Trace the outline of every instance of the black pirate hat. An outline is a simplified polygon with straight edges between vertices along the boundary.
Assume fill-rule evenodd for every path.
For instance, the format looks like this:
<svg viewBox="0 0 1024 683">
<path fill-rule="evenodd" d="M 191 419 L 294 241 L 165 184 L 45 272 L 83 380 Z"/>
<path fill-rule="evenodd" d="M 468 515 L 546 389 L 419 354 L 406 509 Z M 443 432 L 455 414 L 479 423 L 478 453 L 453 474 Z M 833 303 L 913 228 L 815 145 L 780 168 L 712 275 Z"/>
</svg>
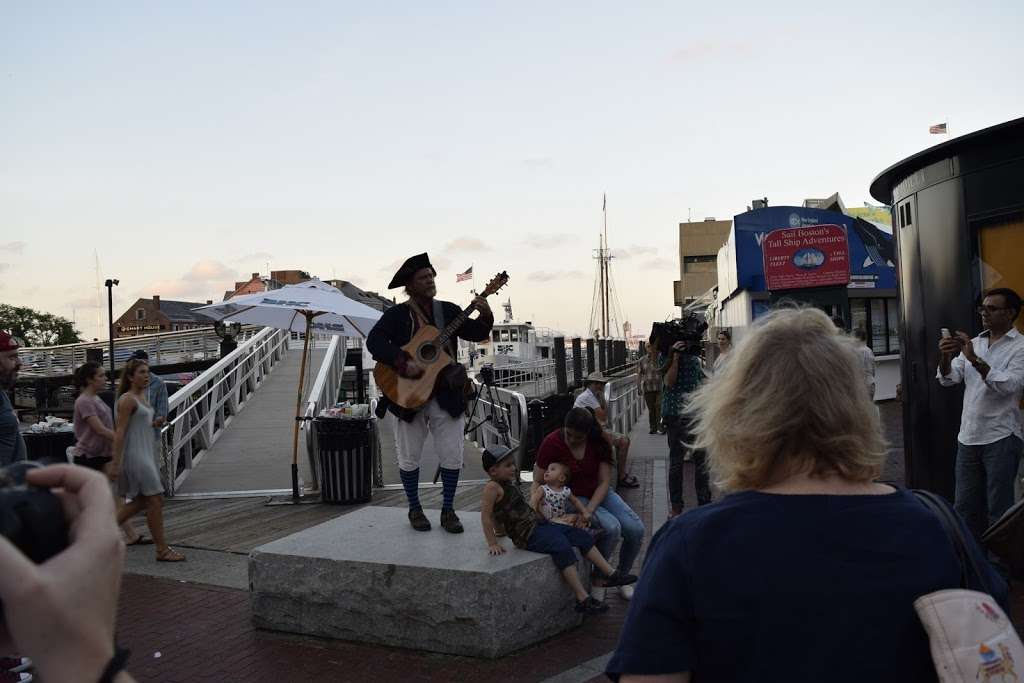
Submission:
<svg viewBox="0 0 1024 683">
<path fill-rule="evenodd" d="M 427 253 L 421 253 L 407 259 L 397 271 L 388 286 L 388 290 L 400 287 L 406 286 L 418 270 L 426 268 L 430 268 L 436 277 L 436 271 L 430 262 Z"/>
</svg>

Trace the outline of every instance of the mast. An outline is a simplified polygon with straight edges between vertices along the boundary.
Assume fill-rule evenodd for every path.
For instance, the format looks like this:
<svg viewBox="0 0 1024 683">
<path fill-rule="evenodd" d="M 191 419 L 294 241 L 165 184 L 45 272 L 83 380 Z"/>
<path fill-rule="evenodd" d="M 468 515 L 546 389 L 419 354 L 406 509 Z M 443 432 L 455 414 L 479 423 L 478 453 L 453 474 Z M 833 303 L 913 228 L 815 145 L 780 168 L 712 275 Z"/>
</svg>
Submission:
<svg viewBox="0 0 1024 683">
<path fill-rule="evenodd" d="M 604 246 L 602 263 L 605 271 L 603 294 L 603 308 L 605 315 L 603 323 L 604 326 L 603 337 L 609 337 L 610 325 L 609 288 L 610 284 L 609 279 L 609 255 L 607 235 L 607 222 L 606 199 L 604 200 L 605 209 L 603 213 L 604 222 L 603 241 Z"/>
</svg>

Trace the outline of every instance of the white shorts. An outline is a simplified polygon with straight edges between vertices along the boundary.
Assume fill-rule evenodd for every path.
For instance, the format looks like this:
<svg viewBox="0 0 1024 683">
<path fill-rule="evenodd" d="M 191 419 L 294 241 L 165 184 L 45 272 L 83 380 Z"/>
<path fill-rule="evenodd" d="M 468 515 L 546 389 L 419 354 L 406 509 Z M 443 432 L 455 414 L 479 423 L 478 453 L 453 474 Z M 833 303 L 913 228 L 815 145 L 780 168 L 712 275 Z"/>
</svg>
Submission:
<svg viewBox="0 0 1024 683">
<path fill-rule="evenodd" d="M 419 468 L 422 453 L 428 434 L 432 434 L 440 466 L 446 469 L 461 469 L 463 465 L 464 434 L 465 418 L 461 413 L 456 419 L 440 407 L 435 399 L 431 399 L 416 415 L 410 423 L 396 418 L 395 437 L 398 465 L 402 471 L 411 471 Z"/>
</svg>

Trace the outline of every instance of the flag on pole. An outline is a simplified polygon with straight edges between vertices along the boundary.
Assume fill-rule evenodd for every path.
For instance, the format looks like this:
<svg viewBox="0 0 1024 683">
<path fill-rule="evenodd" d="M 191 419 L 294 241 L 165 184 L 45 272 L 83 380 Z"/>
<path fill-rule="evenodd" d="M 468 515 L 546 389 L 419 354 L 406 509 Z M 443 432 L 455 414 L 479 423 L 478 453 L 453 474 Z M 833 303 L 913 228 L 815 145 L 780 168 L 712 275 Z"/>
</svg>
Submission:
<svg viewBox="0 0 1024 683">
<path fill-rule="evenodd" d="M 457 283 L 460 282 L 471 279 L 473 276 L 473 268 L 471 265 L 465 272 L 457 274 Z"/>
<path fill-rule="evenodd" d="M 929 134 L 947 134 L 947 123 L 941 123 L 929 127 Z"/>
</svg>

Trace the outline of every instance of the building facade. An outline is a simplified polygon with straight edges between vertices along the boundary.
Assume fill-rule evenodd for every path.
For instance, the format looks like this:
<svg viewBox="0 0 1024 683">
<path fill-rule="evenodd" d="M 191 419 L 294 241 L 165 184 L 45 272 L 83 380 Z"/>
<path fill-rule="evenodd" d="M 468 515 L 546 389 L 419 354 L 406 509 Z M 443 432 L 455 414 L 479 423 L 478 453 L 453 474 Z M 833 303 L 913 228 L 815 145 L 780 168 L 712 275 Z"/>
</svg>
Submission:
<svg viewBox="0 0 1024 683">
<path fill-rule="evenodd" d="M 212 321 L 208 318 L 192 310 L 212 303 L 209 299 L 205 303 L 163 300 L 158 294 L 149 299 L 138 298 L 114 323 L 115 337 L 118 338 L 195 329 L 212 326 Z"/>
<path fill-rule="evenodd" d="M 728 238 L 732 224 L 732 220 L 718 220 L 709 217 L 703 221 L 679 223 L 679 251 L 680 279 L 674 283 L 674 301 L 676 306 L 685 307 L 700 299 L 704 294 L 716 286 L 718 278 L 717 269 L 717 254 Z"/>
</svg>

